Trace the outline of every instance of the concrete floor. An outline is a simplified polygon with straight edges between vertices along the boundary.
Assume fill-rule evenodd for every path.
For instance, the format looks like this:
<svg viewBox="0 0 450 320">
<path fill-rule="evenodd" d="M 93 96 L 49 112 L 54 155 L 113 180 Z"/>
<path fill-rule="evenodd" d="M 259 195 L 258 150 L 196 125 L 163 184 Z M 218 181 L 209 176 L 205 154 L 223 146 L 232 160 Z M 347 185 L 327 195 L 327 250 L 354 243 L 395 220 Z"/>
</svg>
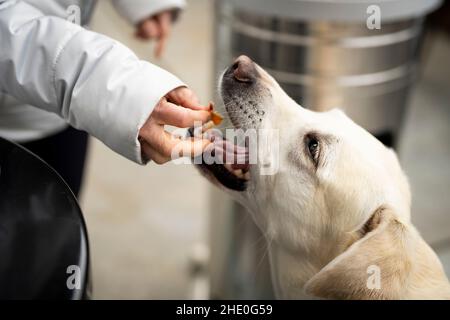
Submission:
<svg viewBox="0 0 450 320">
<path fill-rule="evenodd" d="M 209 194 L 212 187 L 189 166 L 177 166 L 170 164 L 163 166 L 150 164 L 146 167 L 140 167 L 115 154 L 93 138 L 91 141 L 85 187 L 81 201 L 86 218 L 90 237 L 94 298 L 104 299 L 109 298 L 189 298 L 192 290 L 189 275 L 189 258 L 196 243 L 207 243 Z M 400 154 L 403 165 L 410 178 L 413 194 L 413 220 L 426 239 L 435 247 L 445 260 L 447 270 L 450 275 L 450 198 L 447 194 L 450 188 L 450 126 L 450 87 L 449 42 L 440 38 L 429 51 L 422 79 L 414 92 L 400 146 Z M 212 48 L 212 2 L 205 0 L 190 1 L 188 7 L 174 31 L 164 58 L 160 61 L 155 61 L 152 56 L 152 46 L 132 38 L 133 29 L 120 19 L 107 1 L 100 1 L 92 25 L 93 30 L 106 34 L 128 45 L 142 58 L 156 63 L 176 74 L 197 92 L 202 101 L 206 102 L 210 100 L 215 77 L 212 72 L 213 61 Z"/>
</svg>

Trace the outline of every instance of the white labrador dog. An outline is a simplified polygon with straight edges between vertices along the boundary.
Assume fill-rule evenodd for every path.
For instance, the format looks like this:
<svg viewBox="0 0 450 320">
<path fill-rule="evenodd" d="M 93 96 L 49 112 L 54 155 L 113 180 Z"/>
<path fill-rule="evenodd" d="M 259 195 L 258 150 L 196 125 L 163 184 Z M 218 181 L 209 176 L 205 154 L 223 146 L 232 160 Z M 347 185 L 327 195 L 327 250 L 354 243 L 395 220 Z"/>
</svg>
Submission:
<svg viewBox="0 0 450 320">
<path fill-rule="evenodd" d="M 320 113 L 304 109 L 291 99 L 265 71 L 245 56 L 241 56 L 223 74 L 220 86 L 221 95 L 229 117 L 236 128 L 249 129 L 279 129 L 279 147 L 279 169 L 274 175 L 262 175 L 262 163 L 256 163 L 242 169 L 233 170 L 229 165 L 200 165 L 201 170 L 209 179 L 222 187 L 247 208 L 267 238 L 274 285 L 279 298 L 297 298 L 310 297 L 348 299 L 450 299 L 450 285 L 437 256 L 425 242 L 410 221 L 410 193 L 407 180 L 394 153 L 338 110 Z"/>
</svg>

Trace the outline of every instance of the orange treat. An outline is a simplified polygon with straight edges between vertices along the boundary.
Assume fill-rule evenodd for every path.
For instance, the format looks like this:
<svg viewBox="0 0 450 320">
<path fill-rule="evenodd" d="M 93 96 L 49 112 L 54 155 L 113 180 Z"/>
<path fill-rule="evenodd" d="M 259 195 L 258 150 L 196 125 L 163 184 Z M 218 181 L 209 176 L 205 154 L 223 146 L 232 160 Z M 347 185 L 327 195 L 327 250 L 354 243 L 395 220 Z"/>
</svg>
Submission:
<svg viewBox="0 0 450 320">
<path fill-rule="evenodd" d="M 214 111 L 214 106 L 213 102 L 210 102 L 209 105 L 209 107 L 211 111 L 211 119 L 216 126 L 219 125 L 223 121 L 223 117 L 221 115 Z"/>
</svg>

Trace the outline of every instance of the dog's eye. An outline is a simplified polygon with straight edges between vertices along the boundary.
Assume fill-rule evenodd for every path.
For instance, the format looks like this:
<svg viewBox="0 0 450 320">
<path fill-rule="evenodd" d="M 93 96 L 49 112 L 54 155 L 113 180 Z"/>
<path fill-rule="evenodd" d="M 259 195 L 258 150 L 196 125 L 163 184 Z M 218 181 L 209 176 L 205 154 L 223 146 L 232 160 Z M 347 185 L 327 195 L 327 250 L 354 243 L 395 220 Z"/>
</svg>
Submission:
<svg viewBox="0 0 450 320">
<path fill-rule="evenodd" d="M 311 135 L 307 135 L 305 141 L 305 142 L 309 155 L 315 164 L 317 165 L 319 159 L 320 149 L 320 145 L 319 141 L 316 136 Z"/>
</svg>

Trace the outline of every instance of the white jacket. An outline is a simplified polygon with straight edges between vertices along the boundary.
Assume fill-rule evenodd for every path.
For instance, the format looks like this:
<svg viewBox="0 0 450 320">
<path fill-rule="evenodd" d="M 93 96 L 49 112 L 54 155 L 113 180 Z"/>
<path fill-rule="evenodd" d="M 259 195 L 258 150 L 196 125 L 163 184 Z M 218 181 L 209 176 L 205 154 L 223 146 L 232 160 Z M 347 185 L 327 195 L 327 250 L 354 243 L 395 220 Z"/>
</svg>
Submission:
<svg viewBox="0 0 450 320">
<path fill-rule="evenodd" d="M 142 163 L 140 145 L 137 139 L 139 130 L 161 97 L 176 87 L 184 85 L 178 78 L 156 66 L 138 59 L 135 54 L 122 44 L 105 36 L 87 30 L 66 20 L 66 9 L 73 4 L 80 5 L 82 12 L 82 19 L 87 19 L 92 8 L 93 1 L 73 0 L 36 0 L 32 1 L 0 0 L 0 136 L 21 142 L 37 139 L 57 131 L 64 127 L 66 122 L 75 127 L 86 131 L 99 139 L 116 152 L 138 163 Z M 164 9 L 173 8 L 182 8 L 185 0 L 112 0 L 117 10 L 133 24 Z M 54 113 L 64 120 L 57 119 Z"/>
</svg>

